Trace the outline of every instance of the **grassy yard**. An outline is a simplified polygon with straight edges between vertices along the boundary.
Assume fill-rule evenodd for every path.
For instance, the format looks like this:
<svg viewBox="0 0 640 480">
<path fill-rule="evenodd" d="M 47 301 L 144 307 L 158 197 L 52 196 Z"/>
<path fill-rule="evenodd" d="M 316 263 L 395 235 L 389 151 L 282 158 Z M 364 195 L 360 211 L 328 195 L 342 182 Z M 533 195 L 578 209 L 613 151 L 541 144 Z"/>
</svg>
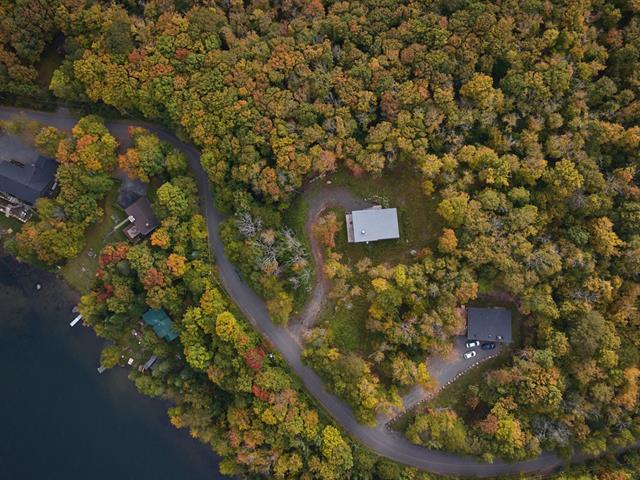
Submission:
<svg viewBox="0 0 640 480">
<path fill-rule="evenodd" d="M 336 308 L 334 304 L 330 304 L 321 315 L 319 323 L 327 328 L 332 339 L 336 346 L 342 350 L 355 352 L 366 354 L 370 351 L 370 344 L 371 340 L 365 325 L 367 314 L 368 303 L 364 298 L 358 297 L 351 301 L 348 305 L 341 304 Z"/>
<path fill-rule="evenodd" d="M 10 229 L 13 234 L 19 231 L 21 227 L 22 223 L 17 220 L 13 218 L 8 218 L 2 213 L 0 213 L 0 238 L 4 237 L 8 234 Z"/>
<path fill-rule="evenodd" d="M 61 268 L 60 273 L 68 284 L 81 293 L 87 292 L 92 287 L 98 265 L 97 258 L 105 242 L 105 237 L 117 223 L 125 218 L 124 212 L 120 211 L 115 205 L 119 184 L 117 184 L 107 195 L 102 206 L 104 210 L 104 214 L 100 223 L 95 224 L 88 228 L 85 234 L 86 238 L 86 245 L 83 251 L 77 256 L 71 259 Z M 112 242 L 125 239 L 120 230 L 106 240 Z"/>
<path fill-rule="evenodd" d="M 357 178 L 344 171 L 339 171 L 329 179 L 335 184 L 347 187 L 353 192 L 368 201 L 379 204 L 386 208 L 398 208 L 400 238 L 396 240 L 387 240 L 370 243 L 351 244 L 346 242 L 346 233 L 343 229 L 336 237 L 339 244 L 336 250 L 355 262 L 364 257 L 368 257 L 375 263 L 387 262 L 392 264 L 409 262 L 412 257 L 411 250 L 418 251 L 426 247 L 432 247 L 440 234 L 443 226 L 442 220 L 436 212 L 437 205 L 434 200 L 425 196 L 422 190 L 420 175 L 412 168 L 405 165 L 397 165 L 394 169 L 387 171 L 382 178 L 366 176 Z M 341 211 L 340 218 L 344 218 Z"/>
</svg>

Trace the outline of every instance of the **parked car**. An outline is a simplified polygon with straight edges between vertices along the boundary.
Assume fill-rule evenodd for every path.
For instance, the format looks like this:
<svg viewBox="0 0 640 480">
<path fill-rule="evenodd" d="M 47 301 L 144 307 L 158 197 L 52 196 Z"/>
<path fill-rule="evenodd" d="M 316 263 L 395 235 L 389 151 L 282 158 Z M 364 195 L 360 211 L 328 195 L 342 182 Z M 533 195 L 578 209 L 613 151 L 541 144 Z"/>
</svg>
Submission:
<svg viewBox="0 0 640 480">
<path fill-rule="evenodd" d="M 470 341 L 465 343 L 466 348 L 473 348 L 481 345 L 479 341 Z"/>
<path fill-rule="evenodd" d="M 485 343 L 481 345 L 481 349 L 486 350 L 492 350 L 496 348 L 496 343 L 492 342 L 488 342 L 490 343 Z"/>
<path fill-rule="evenodd" d="M 476 356 L 476 351 L 474 350 L 467 352 L 463 355 L 464 359 L 468 359 L 472 358 Z"/>
</svg>

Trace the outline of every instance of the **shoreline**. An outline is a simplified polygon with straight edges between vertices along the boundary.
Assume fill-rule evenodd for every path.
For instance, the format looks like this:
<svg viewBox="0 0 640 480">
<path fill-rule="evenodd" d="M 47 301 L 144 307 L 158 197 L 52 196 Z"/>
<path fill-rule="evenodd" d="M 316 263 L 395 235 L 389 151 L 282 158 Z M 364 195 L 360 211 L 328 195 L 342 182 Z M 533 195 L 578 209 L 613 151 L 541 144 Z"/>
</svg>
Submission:
<svg viewBox="0 0 640 480">
<path fill-rule="evenodd" d="M 96 370 L 104 341 L 90 328 L 69 327 L 69 321 L 74 317 L 72 310 L 81 295 L 57 274 L 18 260 L 4 249 L 0 249 L 0 328 L 3 334 L 0 340 L 0 370 L 5 378 L 8 395 L 3 402 L 5 414 L 0 416 L 5 434 L 0 440 L 0 477 L 29 479 L 44 478 L 72 480 L 84 478 L 81 474 L 91 468 L 97 480 L 106 480 L 131 474 L 143 478 L 173 479 L 178 471 L 184 471 L 191 479 L 223 479 L 218 470 L 219 458 L 209 446 L 191 438 L 187 430 L 174 428 L 169 421 L 167 410 L 173 403 L 169 399 L 148 397 L 137 391 L 125 368 L 110 369 L 100 376 Z M 39 291 L 35 286 L 39 283 L 43 286 Z"/>
</svg>

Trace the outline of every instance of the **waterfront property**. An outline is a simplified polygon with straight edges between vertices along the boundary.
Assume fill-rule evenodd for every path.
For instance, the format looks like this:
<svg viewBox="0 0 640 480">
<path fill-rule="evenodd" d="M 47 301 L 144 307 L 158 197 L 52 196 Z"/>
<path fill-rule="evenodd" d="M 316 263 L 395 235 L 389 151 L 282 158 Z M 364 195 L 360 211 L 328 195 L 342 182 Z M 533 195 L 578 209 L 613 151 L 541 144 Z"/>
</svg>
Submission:
<svg viewBox="0 0 640 480">
<path fill-rule="evenodd" d="M 173 341 L 179 335 L 173 327 L 173 323 L 167 314 L 163 309 L 151 309 L 142 315 L 144 323 L 153 328 L 155 332 L 159 337 L 164 339 L 169 342 Z"/>
<path fill-rule="evenodd" d="M 32 216 L 34 204 L 38 198 L 49 196 L 56 187 L 55 176 L 58 164 L 54 159 L 42 156 L 35 148 L 16 135 L 2 134 L 0 138 L 0 210 L 5 216 L 14 218 L 24 223 Z"/>
<path fill-rule="evenodd" d="M 347 236 L 348 242 L 353 243 L 367 242 L 389 239 L 395 239 L 399 238 L 399 230 L 397 212 L 396 208 L 386 208 L 384 209 L 379 206 L 375 206 L 368 209 L 362 210 L 356 210 L 346 214 Z"/>
<path fill-rule="evenodd" d="M 512 331 L 511 310 L 504 308 L 484 308 L 472 307 L 466 309 L 467 313 L 467 338 L 470 340 L 477 340 L 487 342 L 495 342 L 512 343 Z"/>
<path fill-rule="evenodd" d="M 132 224 L 122 231 L 129 240 L 136 241 L 145 237 L 158 227 L 158 221 L 154 214 L 150 203 L 147 197 L 143 196 L 125 209 L 125 211 L 131 223 Z"/>
</svg>

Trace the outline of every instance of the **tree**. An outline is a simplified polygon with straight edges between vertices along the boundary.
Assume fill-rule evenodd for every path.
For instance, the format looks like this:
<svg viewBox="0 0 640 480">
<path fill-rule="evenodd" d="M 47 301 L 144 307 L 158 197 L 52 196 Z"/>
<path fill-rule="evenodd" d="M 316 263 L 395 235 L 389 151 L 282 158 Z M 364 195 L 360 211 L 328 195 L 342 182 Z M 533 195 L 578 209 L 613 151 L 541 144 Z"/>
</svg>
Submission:
<svg viewBox="0 0 640 480">
<path fill-rule="evenodd" d="M 100 366 L 107 368 L 112 368 L 116 366 L 120 363 L 121 357 L 120 351 L 115 345 L 110 345 L 102 349 L 100 359 Z"/>
<path fill-rule="evenodd" d="M 156 135 L 144 129 L 135 127 L 129 127 L 129 133 L 133 141 L 134 147 L 127 150 L 125 154 L 120 155 L 118 160 L 119 166 L 122 169 L 132 178 L 138 178 L 144 182 L 149 182 L 151 177 L 156 176 L 163 172 L 165 168 L 166 157 L 166 153 L 169 147 L 161 142 Z M 180 168 L 175 165 L 175 158 L 173 168 Z"/>
<path fill-rule="evenodd" d="M 438 244 L 439 249 L 444 253 L 451 253 L 455 251 L 458 245 L 458 241 L 456 237 L 455 232 L 451 229 L 445 228 L 447 229 L 443 229 L 442 235 L 439 237 Z"/>
<path fill-rule="evenodd" d="M 166 209 L 170 215 L 183 218 L 189 215 L 191 211 L 191 205 L 185 192 L 176 185 L 168 181 L 158 188 L 157 193 L 158 202 Z"/>
<path fill-rule="evenodd" d="M 280 291 L 275 298 L 268 301 L 267 306 L 272 319 L 276 324 L 285 325 L 288 323 L 289 317 L 293 309 L 293 299 L 290 295 L 283 291 Z"/>
<path fill-rule="evenodd" d="M 331 212 L 320 217 L 314 224 L 312 228 L 314 236 L 316 236 L 322 245 L 328 248 L 335 248 L 335 235 L 339 229 L 339 227 L 335 213 Z"/>
<path fill-rule="evenodd" d="M 423 445 L 432 449 L 443 449 L 453 452 L 467 453 L 469 450 L 469 444 L 465 427 L 463 423 L 452 410 L 447 409 L 439 411 L 429 409 L 426 413 L 417 415 L 413 420 L 406 433 L 408 439 L 417 444 Z"/>
<path fill-rule="evenodd" d="M 453 194 L 441 201 L 438 206 L 437 211 L 451 226 L 456 227 L 460 226 L 464 220 L 467 210 L 467 206 L 469 201 L 469 197 L 467 193 L 462 192 Z"/>
<path fill-rule="evenodd" d="M 35 139 L 35 143 L 40 152 L 49 157 L 55 157 L 57 152 L 59 143 L 67 137 L 64 133 L 53 127 L 43 127 L 38 133 Z"/>
<path fill-rule="evenodd" d="M 335 427 L 329 425 L 325 427 L 322 433 L 321 447 L 323 456 L 335 470 L 334 474 L 337 478 L 341 472 L 347 472 L 353 467 L 353 460 L 351 450 L 348 444 L 345 442 L 340 433 Z"/>
</svg>

